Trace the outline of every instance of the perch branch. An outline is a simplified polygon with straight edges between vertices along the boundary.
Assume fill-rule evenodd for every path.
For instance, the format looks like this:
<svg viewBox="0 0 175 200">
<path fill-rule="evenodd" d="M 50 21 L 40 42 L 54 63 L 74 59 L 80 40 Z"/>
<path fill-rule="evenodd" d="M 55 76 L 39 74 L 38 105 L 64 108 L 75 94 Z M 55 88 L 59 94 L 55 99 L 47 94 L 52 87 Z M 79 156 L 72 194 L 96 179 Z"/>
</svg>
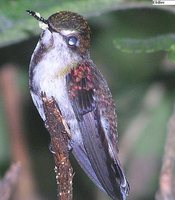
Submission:
<svg viewBox="0 0 175 200">
<path fill-rule="evenodd" d="M 69 160 L 68 143 L 71 135 L 70 134 L 67 125 L 62 117 L 61 113 L 54 99 L 55 98 L 47 99 L 46 94 L 42 94 L 42 97 L 46 119 L 45 125 L 48 130 L 50 134 L 51 142 L 51 147 L 52 149 L 55 162 L 55 171 L 56 175 L 57 187 L 58 198 L 61 200 L 72 200 L 72 188 L 73 170 L 72 168 Z"/>
<path fill-rule="evenodd" d="M 175 177 L 174 173 L 175 169 L 175 110 L 171 118 L 170 119 L 168 130 L 167 138 L 166 140 L 164 157 L 163 159 L 162 166 L 159 183 L 159 190 L 156 195 L 156 200 L 174 200 L 175 198 Z"/>
</svg>

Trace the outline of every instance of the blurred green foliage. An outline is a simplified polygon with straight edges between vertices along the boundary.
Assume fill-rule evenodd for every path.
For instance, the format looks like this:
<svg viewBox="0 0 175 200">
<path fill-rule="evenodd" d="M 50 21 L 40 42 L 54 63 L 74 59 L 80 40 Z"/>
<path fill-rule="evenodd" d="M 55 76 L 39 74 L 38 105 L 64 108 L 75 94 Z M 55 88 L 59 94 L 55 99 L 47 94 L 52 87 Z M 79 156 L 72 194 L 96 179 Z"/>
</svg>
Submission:
<svg viewBox="0 0 175 200">
<path fill-rule="evenodd" d="M 143 52 L 150 53 L 163 50 L 168 51 L 173 50 L 172 45 L 174 42 L 175 44 L 175 34 L 169 34 L 167 35 L 162 35 L 149 38 L 143 39 L 119 39 L 114 40 L 114 45 L 120 50 L 127 53 L 139 53 Z"/>
<path fill-rule="evenodd" d="M 52 13 L 56 12 L 60 10 L 71 10 L 75 12 L 78 12 L 86 14 L 90 13 L 101 12 L 111 8 L 115 3 L 115 5 L 123 0 L 90 0 L 86 1 L 78 0 L 71 1 L 71 0 L 64 1 L 64 0 L 57 1 L 55 0 L 45 1 L 37 0 L 33 2 L 29 0 L 11 0 L 5 1 L 1 0 L 0 17 L 0 36 L 1 40 L 0 42 L 0 46 L 3 46 L 29 38 L 31 35 L 35 35 L 39 33 L 38 25 L 35 20 L 28 16 L 25 11 L 28 9 L 35 10 L 36 12 L 40 12 L 44 16 L 48 16 Z"/>
<path fill-rule="evenodd" d="M 34 1 L 26 0 L 0 0 L 0 61 L 1 65 L 11 62 L 18 65 L 19 79 L 18 83 L 25 100 L 23 117 L 27 135 L 26 135 L 33 163 L 35 175 L 38 181 L 38 185 L 41 193 L 44 197 L 43 199 L 56 199 L 55 179 L 53 169 L 53 163 L 52 156 L 48 151 L 49 137 L 34 107 L 29 94 L 28 83 L 28 67 L 33 50 L 37 42 L 40 31 L 37 21 L 25 13 L 25 9 L 30 9 L 41 13 L 44 18 L 59 10 L 69 10 L 78 12 L 87 16 L 92 32 L 92 42 L 91 55 L 94 61 L 106 78 L 112 91 L 117 106 L 118 120 L 119 140 L 127 132 L 133 120 L 143 114 L 146 118 L 144 126 L 140 132 L 139 137 L 133 149 L 127 162 L 127 167 L 132 189 L 132 176 L 129 171 L 132 161 L 140 157 L 145 158 L 154 155 L 156 159 L 151 160 L 155 165 L 155 175 L 151 177 L 151 186 L 145 185 L 150 190 L 145 194 L 132 196 L 128 199 L 153 199 L 158 186 L 158 178 L 161 165 L 161 161 L 167 130 L 167 122 L 173 110 L 175 91 L 175 65 L 171 62 L 175 62 L 175 28 L 174 24 L 175 16 L 175 8 L 159 7 L 155 7 L 150 4 L 139 1 L 105 0 L 76 0 L 44 1 L 38 0 Z M 75 199 L 95 199 L 95 190 L 93 186 L 73 160 L 76 174 L 74 187 Z M 8 122 L 5 122 L 3 103 L 1 99 L 0 104 L 0 173 L 1 175 L 8 160 L 10 164 L 9 151 L 9 145 L 7 131 Z M 155 84 L 161 84 L 164 89 L 157 89 L 162 95 L 161 100 L 154 107 L 148 106 L 145 107 L 145 101 L 146 95 Z M 136 165 L 135 171 L 142 171 Z M 144 165 L 148 165 L 145 160 Z"/>
</svg>

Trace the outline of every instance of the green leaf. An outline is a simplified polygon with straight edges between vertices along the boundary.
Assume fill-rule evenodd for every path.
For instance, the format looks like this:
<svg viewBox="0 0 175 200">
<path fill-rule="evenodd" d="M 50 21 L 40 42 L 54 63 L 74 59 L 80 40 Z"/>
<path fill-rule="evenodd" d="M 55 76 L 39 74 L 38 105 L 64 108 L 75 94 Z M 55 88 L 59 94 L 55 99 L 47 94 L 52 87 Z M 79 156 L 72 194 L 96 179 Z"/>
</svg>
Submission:
<svg viewBox="0 0 175 200">
<path fill-rule="evenodd" d="M 142 39 L 128 38 L 119 38 L 114 40 L 114 45 L 115 47 L 123 52 L 130 53 L 150 53 L 162 50 L 166 51 L 170 51 L 172 46 L 175 42 L 175 34 L 165 34 L 167 35 L 163 35 L 147 38 Z"/>
</svg>

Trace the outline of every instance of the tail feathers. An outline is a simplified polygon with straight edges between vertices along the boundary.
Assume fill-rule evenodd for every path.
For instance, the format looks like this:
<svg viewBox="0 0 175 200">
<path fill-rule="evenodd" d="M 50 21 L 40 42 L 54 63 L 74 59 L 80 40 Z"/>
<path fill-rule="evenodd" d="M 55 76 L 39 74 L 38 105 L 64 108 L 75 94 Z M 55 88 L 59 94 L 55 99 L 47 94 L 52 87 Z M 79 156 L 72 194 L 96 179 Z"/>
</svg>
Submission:
<svg viewBox="0 0 175 200">
<path fill-rule="evenodd" d="M 92 167 L 91 163 L 90 163 L 88 158 L 87 155 L 86 150 L 85 152 L 84 146 L 79 144 L 80 145 L 74 145 L 73 150 L 72 152 L 74 156 L 78 162 L 81 167 L 88 176 L 94 183 L 98 188 L 104 192 L 106 191 L 103 188 L 96 175 L 93 168 Z"/>
<path fill-rule="evenodd" d="M 129 185 L 129 184 L 125 176 L 121 166 L 119 162 L 120 161 L 118 161 L 114 163 L 114 170 L 117 175 L 115 176 L 119 177 L 120 183 L 120 188 L 122 199 L 123 200 L 125 200 L 129 193 L 130 188 Z"/>
<path fill-rule="evenodd" d="M 88 159 L 90 163 L 95 174 L 95 176 L 98 181 L 102 187 L 110 197 L 114 200 L 125 200 L 129 190 L 129 187 L 126 179 L 119 162 L 118 158 L 112 158 L 109 152 L 108 148 L 108 144 L 106 140 L 106 138 L 103 127 L 101 125 L 98 121 L 94 120 L 94 113 L 88 113 L 83 116 L 83 120 L 79 122 L 80 129 L 82 134 L 83 142 Z"/>
<path fill-rule="evenodd" d="M 120 199 L 125 200 L 129 192 L 129 185 L 124 175 L 124 173 L 120 165 L 120 163 L 116 162 L 112 165 L 111 169 L 110 169 L 113 175 L 112 177 L 113 181 L 112 181 L 114 186 L 117 187 L 118 184 L 119 186 L 118 190 L 114 192 L 114 191 L 111 187 L 111 180 L 109 180 L 109 178 L 110 176 L 103 173 L 104 177 L 103 181 L 105 182 L 101 183 L 101 179 L 97 178 L 96 172 L 94 170 L 90 162 L 85 149 L 83 145 L 74 145 L 73 150 L 72 152 L 74 156 L 83 170 L 99 189 L 106 193 L 114 200 Z M 118 197 L 119 193 L 121 193 L 121 197 L 119 199 Z M 109 186 L 107 187 L 106 188 L 106 183 Z M 102 185 L 103 183 L 103 187 Z"/>
</svg>

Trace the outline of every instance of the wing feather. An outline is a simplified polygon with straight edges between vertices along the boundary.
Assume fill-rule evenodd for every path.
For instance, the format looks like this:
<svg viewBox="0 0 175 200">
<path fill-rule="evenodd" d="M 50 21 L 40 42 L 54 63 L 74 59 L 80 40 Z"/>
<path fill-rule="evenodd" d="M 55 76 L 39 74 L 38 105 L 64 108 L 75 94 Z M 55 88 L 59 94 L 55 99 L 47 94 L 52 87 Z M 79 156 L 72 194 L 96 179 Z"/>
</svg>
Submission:
<svg viewBox="0 0 175 200">
<path fill-rule="evenodd" d="M 115 107 L 113 102 L 112 97 L 106 82 L 99 71 L 91 64 L 85 63 L 83 67 L 85 68 L 83 75 L 79 79 L 73 74 L 79 74 L 71 72 L 68 76 L 67 81 L 67 85 L 73 109 L 76 115 L 79 122 L 79 126 L 83 141 L 84 149 L 86 153 L 83 155 L 78 153 L 76 156 L 84 170 L 97 185 L 98 186 L 103 188 L 109 196 L 113 199 L 117 199 L 122 200 L 126 199 L 127 194 L 129 189 L 129 186 L 122 169 L 118 157 L 117 145 L 116 128 L 116 120 Z M 86 163 L 89 169 L 85 168 Z M 79 70 L 78 66 L 75 70 Z M 84 159 L 79 157 L 84 156 Z M 82 63 L 81 65 L 81 71 L 82 69 Z"/>
</svg>

